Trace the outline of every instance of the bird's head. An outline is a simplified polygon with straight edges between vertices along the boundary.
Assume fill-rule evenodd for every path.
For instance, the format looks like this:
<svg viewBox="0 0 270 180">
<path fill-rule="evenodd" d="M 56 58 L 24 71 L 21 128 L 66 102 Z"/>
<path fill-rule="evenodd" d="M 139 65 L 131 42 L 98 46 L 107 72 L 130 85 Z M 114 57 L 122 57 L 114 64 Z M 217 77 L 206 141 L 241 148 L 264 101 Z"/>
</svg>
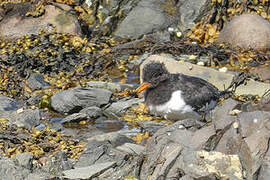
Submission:
<svg viewBox="0 0 270 180">
<path fill-rule="evenodd" d="M 138 94 L 146 89 L 155 87 L 161 82 L 168 78 L 169 73 L 164 64 L 159 62 L 151 62 L 147 64 L 143 67 L 142 74 L 143 72 L 142 77 L 143 82 L 137 90 Z"/>
</svg>

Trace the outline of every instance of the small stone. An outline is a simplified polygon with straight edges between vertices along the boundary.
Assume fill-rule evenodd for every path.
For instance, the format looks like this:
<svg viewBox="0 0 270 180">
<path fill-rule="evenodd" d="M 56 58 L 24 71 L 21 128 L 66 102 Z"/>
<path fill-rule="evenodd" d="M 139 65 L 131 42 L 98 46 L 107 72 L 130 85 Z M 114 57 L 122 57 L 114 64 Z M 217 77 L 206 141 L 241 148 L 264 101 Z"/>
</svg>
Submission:
<svg viewBox="0 0 270 180">
<path fill-rule="evenodd" d="M 17 112 L 18 114 L 23 113 L 24 109 L 22 108 L 18 109 Z"/>
<path fill-rule="evenodd" d="M 189 60 L 193 60 L 197 59 L 197 56 L 195 55 L 190 55 L 189 58 Z"/>
<path fill-rule="evenodd" d="M 174 28 L 170 27 L 168 29 L 169 32 L 175 32 Z"/>
<path fill-rule="evenodd" d="M 206 64 L 204 62 L 200 61 L 196 63 L 198 64 L 196 65 L 203 66 Z"/>
<path fill-rule="evenodd" d="M 235 122 L 234 121 L 233 126 L 236 130 L 239 126 L 239 123 Z"/>
<path fill-rule="evenodd" d="M 182 35 L 182 34 L 179 30 L 177 33 L 176 31 L 176 35 L 179 39 Z"/>
<path fill-rule="evenodd" d="M 228 113 L 231 115 L 237 115 L 243 111 L 236 109 L 233 110 Z"/>
<path fill-rule="evenodd" d="M 219 69 L 219 72 L 224 72 L 224 73 L 228 71 L 229 70 L 225 67 L 223 67 Z"/>
</svg>

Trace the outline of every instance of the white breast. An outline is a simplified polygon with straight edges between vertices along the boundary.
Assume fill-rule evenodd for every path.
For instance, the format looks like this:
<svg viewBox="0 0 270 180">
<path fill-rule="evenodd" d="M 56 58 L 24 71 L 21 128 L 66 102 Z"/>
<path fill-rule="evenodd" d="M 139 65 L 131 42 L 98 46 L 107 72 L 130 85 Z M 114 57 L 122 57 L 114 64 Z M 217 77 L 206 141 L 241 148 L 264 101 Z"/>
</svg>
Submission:
<svg viewBox="0 0 270 180">
<path fill-rule="evenodd" d="M 167 119 L 176 120 L 184 119 L 190 117 L 196 117 L 196 119 L 200 117 L 198 113 L 194 112 L 191 106 L 186 104 L 183 98 L 180 90 L 173 92 L 170 100 L 164 104 L 155 106 L 151 105 L 149 107 L 150 112 L 154 114 L 159 116 L 163 116 Z"/>
</svg>

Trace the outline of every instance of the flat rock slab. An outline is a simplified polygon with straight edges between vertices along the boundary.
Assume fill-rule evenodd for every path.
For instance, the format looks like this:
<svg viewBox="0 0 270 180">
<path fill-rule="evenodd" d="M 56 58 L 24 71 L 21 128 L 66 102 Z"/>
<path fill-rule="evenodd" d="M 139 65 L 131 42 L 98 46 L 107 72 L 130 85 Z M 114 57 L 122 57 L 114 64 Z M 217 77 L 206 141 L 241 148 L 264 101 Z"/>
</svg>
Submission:
<svg viewBox="0 0 270 180">
<path fill-rule="evenodd" d="M 219 90 L 224 90 L 224 86 L 226 87 L 225 88 L 229 86 L 234 76 L 234 75 L 228 73 L 220 72 L 216 70 L 209 68 L 196 65 L 186 62 L 179 62 L 169 57 L 157 55 L 152 55 L 143 62 L 140 68 L 140 73 L 142 76 L 142 69 L 144 65 L 152 61 L 154 61 L 163 62 L 166 66 L 169 72 L 174 73 L 180 73 L 201 78 L 211 83 L 216 86 Z M 236 91 L 236 95 L 241 95 L 246 94 L 257 95 L 262 96 L 269 88 L 270 90 L 270 84 L 265 83 L 257 82 L 253 80 L 249 80 L 246 85 L 242 85 L 238 87 Z"/>
<path fill-rule="evenodd" d="M 133 99 L 125 100 L 121 100 L 117 102 L 111 104 L 111 106 L 109 106 L 106 110 L 106 112 L 111 113 L 120 114 L 124 112 L 125 110 L 129 108 L 133 105 L 137 104 L 144 101 L 142 100 L 144 99 L 134 98 Z"/>
<path fill-rule="evenodd" d="M 112 167 L 117 164 L 114 162 L 106 162 L 108 163 L 103 163 L 97 164 L 90 166 L 77 168 L 64 171 L 63 172 L 65 176 L 63 177 L 70 179 L 89 179 L 94 177 L 100 174 L 108 169 Z"/>
<path fill-rule="evenodd" d="M 145 147 L 137 144 L 130 143 L 126 143 L 121 146 L 117 146 L 119 147 L 115 148 L 121 151 L 128 152 L 126 153 L 132 154 L 139 155 L 144 151 Z"/>
<path fill-rule="evenodd" d="M 102 88 L 107 89 L 111 91 L 115 91 L 119 92 L 124 90 L 127 89 L 135 89 L 136 87 L 134 85 L 130 84 L 113 83 L 109 82 L 95 81 L 94 81 L 91 81 L 87 82 L 87 84 L 89 87 L 99 88 Z"/>
</svg>

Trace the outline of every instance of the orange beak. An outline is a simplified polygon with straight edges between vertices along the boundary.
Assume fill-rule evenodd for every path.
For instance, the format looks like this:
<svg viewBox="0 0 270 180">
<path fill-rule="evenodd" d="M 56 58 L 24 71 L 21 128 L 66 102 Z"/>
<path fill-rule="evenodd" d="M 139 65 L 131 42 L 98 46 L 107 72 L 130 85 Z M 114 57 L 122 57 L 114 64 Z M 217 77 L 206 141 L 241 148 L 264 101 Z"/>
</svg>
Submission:
<svg viewBox="0 0 270 180">
<path fill-rule="evenodd" d="M 136 90 L 135 89 L 136 93 L 139 93 L 145 90 L 150 87 L 150 83 L 146 82 L 142 83 Z"/>
</svg>

